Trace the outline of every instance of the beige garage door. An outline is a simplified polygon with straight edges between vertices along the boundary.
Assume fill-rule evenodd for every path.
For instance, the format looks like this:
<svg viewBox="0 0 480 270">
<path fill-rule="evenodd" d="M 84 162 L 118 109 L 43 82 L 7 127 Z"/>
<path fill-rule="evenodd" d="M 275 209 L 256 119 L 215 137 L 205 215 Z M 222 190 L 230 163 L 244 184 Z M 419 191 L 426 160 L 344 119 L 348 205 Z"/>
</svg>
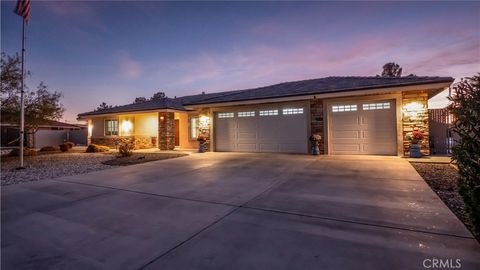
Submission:
<svg viewBox="0 0 480 270">
<path fill-rule="evenodd" d="M 260 152 L 304 153 L 308 153 L 307 116 L 308 112 L 306 106 L 302 104 L 291 104 L 293 105 L 263 106 L 259 106 L 244 108 L 236 108 L 226 109 L 219 112 L 215 113 L 215 151 Z"/>
<path fill-rule="evenodd" d="M 395 100 L 383 100 L 381 101 L 347 102 L 337 102 L 329 104 L 329 123 L 330 153 L 335 154 L 363 154 L 386 155 L 397 155 Z"/>
</svg>

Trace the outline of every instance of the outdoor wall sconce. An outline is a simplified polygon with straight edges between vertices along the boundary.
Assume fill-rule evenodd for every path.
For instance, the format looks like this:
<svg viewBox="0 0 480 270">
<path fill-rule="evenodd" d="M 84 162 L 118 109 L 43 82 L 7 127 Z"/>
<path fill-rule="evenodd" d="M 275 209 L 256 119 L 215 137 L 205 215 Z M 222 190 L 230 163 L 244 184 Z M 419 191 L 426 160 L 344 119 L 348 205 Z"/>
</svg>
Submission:
<svg viewBox="0 0 480 270">
<path fill-rule="evenodd" d="M 93 132 L 93 124 L 92 126 L 91 121 L 89 121 L 87 131 L 88 129 L 88 137 L 91 137 Z"/>
<path fill-rule="evenodd" d="M 418 113 L 424 111 L 425 107 L 421 103 L 417 102 L 411 102 L 403 106 L 403 111 L 405 115 L 413 119 L 415 119 L 418 117 Z"/>
<path fill-rule="evenodd" d="M 164 120 L 164 116 L 160 116 L 160 120 L 163 121 Z"/>
<path fill-rule="evenodd" d="M 210 122 L 210 118 L 207 116 L 203 115 L 199 117 L 199 128 L 202 129 L 208 129 L 209 127 Z"/>
<path fill-rule="evenodd" d="M 129 133 L 132 129 L 133 125 L 130 121 L 126 120 L 124 122 L 123 120 L 121 127 L 123 132 L 125 133 Z"/>
</svg>

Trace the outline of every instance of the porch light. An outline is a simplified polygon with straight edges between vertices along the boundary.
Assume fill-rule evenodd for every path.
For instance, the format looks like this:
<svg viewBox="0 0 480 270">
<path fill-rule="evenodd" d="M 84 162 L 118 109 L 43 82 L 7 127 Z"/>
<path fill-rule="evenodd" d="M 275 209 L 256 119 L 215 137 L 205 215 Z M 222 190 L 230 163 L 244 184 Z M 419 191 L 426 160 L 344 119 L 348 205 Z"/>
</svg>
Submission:
<svg viewBox="0 0 480 270">
<path fill-rule="evenodd" d="M 87 129 L 88 133 L 88 137 L 91 137 L 93 132 L 93 123 L 92 125 L 90 121 L 89 121 Z"/>
<path fill-rule="evenodd" d="M 417 102 L 412 102 L 405 104 L 403 107 L 403 111 L 405 115 L 415 119 L 416 118 L 418 117 L 418 113 L 424 110 L 425 108 L 421 103 Z"/>
<path fill-rule="evenodd" d="M 132 129 L 133 125 L 130 121 L 126 120 L 122 122 L 121 127 L 123 133 L 129 133 Z"/>
<path fill-rule="evenodd" d="M 209 128 L 210 118 L 207 116 L 203 115 L 199 117 L 199 128 L 203 130 L 203 129 L 207 129 Z"/>
</svg>

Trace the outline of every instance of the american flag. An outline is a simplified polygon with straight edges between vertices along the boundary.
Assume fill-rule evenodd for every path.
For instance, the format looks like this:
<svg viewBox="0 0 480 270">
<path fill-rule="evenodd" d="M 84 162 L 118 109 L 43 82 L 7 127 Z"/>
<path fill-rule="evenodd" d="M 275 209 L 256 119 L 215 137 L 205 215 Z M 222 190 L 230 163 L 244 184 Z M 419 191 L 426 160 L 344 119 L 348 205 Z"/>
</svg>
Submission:
<svg viewBox="0 0 480 270">
<path fill-rule="evenodd" d="M 17 0 L 17 4 L 16 8 L 14 12 L 19 15 L 22 16 L 25 21 L 28 22 L 30 15 L 30 0 Z"/>
</svg>

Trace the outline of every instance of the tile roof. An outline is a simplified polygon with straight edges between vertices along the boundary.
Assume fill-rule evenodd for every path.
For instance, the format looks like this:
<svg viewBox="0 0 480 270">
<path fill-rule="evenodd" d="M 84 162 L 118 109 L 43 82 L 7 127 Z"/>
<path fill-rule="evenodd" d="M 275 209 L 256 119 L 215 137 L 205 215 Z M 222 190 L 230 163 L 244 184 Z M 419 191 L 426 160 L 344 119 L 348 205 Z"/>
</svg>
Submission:
<svg viewBox="0 0 480 270">
<path fill-rule="evenodd" d="M 184 105 L 191 105 L 217 103 L 261 99 L 309 95 L 320 94 L 337 92 L 363 90 L 378 88 L 384 88 L 425 84 L 434 83 L 451 83 L 455 80 L 450 77 L 430 77 L 408 76 L 397 78 L 375 77 L 330 77 L 281 83 L 264 87 L 213 93 L 193 95 L 175 98 L 167 98 L 155 100 L 151 100 L 141 103 L 134 103 L 102 110 L 95 111 L 79 114 L 78 117 L 116 113 L 154 110 L 165 109 L 186 110 Z"/>
<path fill-rule="evenodd" d="M 182 102 L 185 105 L 189 105 L 215 103 L 250 100 L 270 98 L 286 97 L 306 95 L 319 94 L 347 91 L 362 90 L 377 88 L 384 88 L 393 87 L 445 82 L 450 83 L 455 80 L 450 77 L 424 77 L 410 76 L 408 77 L 393 78 L 377 77 L 331 77 L 282 83 L 269 86 L 250 89 L 218 93 L 222 95 L 208 97 L 200 95 L 195 96 L 198 98 L 190 98 Z"/>
<path fill-rule="evenodd" d="M 78 115 L 80 117 L 98 115 L 127 112 L 144 111 L 163 109 L 185 110 L 185 109 L 180 101 L 175 99 L 169 98 L 163 98 L 161 99 L 149 100 L 144 102 L 128 104 L 127 105 L 117 106 L 111 108 L 82 113 Z"/>
</svg>

